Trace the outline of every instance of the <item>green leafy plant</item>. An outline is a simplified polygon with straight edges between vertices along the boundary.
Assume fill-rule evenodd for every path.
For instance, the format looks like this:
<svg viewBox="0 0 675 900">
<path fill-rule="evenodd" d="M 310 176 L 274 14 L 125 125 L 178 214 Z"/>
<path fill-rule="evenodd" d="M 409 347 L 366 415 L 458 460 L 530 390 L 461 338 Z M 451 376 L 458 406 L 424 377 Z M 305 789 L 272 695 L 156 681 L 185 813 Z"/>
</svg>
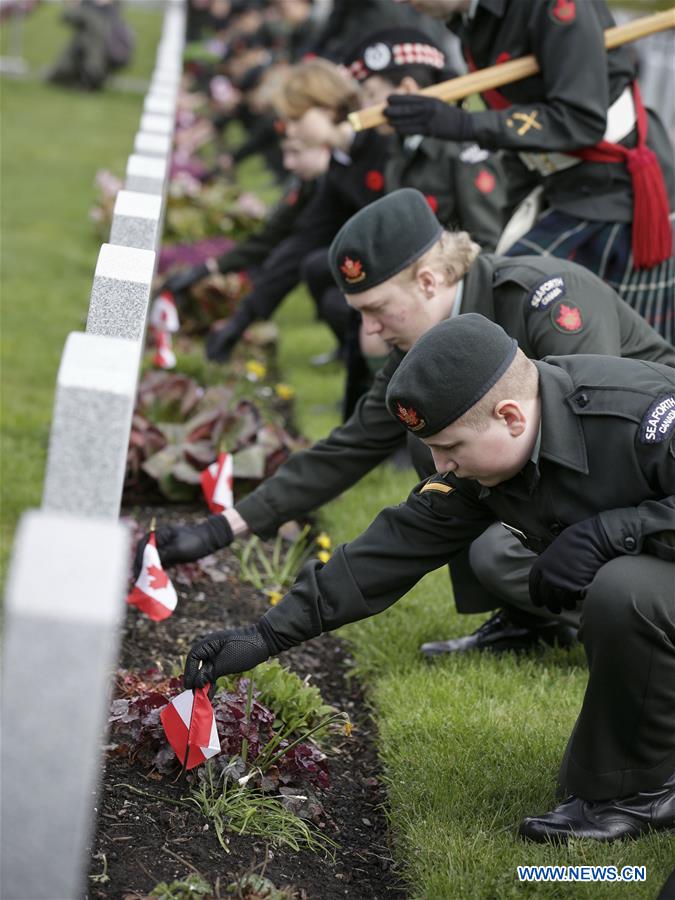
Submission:
<svg viewBox="0 0 675 900">
<path fill-rule="evenodd" d="M 267 593 L 273 606 L 280 600 L 284 591 L 292 585 L 301 567 L 315 554 L 324 563 L 330 558 L 330 540 L 324 535 L 314 538 L 309 537 L 310 526 L 305 526 L 297 537 L 289 543 L 281 534 L 277 536 L 271 550 L 267 549 L 257 536 L 253 536 L 238 552 L 240 567 L 240 579 Z"/>
<path fill-rule="evenodd" d="M 192 792 L 189 799 L 194 803 L 205 817 L 212 821 L 217 838 L 222 848 L 228 853 L 227 830 L 263 838 L 276 847 L 287 846 L 296 851 L 304 848 L 331 855 L 337 844 L 312 825 L 281 804 L 277 797 L 268 795 L 247 785 L 234 784 L 221 775 L 214 777 L 214 768 L 210 764 L 206 768 L 206 776 Z"/>
<path fill-rule="evenodd" d="M 212 888 L 200 875 L 192 874 L 181 880 L 174 880 L 172 883 L 162 882 L 156 885 L 150 893 L 149 897 L 156 897 L 160 900 L 191 900 L 196 897 L 213 897 L 214 893 Z"/>
</svg>

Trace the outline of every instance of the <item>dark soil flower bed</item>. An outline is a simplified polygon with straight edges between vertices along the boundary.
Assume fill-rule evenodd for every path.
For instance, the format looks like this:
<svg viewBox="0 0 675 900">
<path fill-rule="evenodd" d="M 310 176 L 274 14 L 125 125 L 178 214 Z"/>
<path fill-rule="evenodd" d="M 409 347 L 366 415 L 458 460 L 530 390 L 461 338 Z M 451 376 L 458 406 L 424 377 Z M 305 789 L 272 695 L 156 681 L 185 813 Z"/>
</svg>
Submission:
<svg viewBox="0 0 675 900">
<path fill-rule="evenodd" d="M 188 787 L 118 758 L 109 758 L 103 777 L 87 894 L 88 898 L 145 898 L 160 882 L 182 881 L 197 874 L 217 891 L 212 896 L 230 896 L 225 887 L 250 872 L 262 873 L 280 889 L 294 887 L 297 897 L 318 900 L 347 897 L 371 900 L 406 896 L 393 869 L 383 805 L 387 797 L 381 784 L 373 730 L 358 684 L 348 676 L 351 661 L 342 641 L 327 635 L 281 655 L 280 662 L 319 688 L 326 703 L 349 713 L 354 726 L 351 735 L 334 739 L 328 749 L 330 788 L 317 792 L 324 811 L 319 820 L 322 831 L 338 844 L 334 859 L 312 852 L 269 847 L 261 839 L 230 833 L 226 855 L 201 813 L 173 803 L 185 795 Z M 174 578 L 180 602 L 173 616 L 158 625 L 131 608 L 128 612 L 119 661 L 120 668 L 141 671 L 157 666 L 170 675 L 196 638 L 212 630 L 254 623 L 268 605 L 264 595 L 238 580 L 238 561 L 230 551 L 223 551 L 213 558 L 212 577 L 202 577 L 187 588 Z M 146 508 L 136 517 L 145 528 L 154 514 L 160 523 L 191 519 L 202 510 Z M 235 896 L 260 896 L 241 892 Z"/>
</svg>

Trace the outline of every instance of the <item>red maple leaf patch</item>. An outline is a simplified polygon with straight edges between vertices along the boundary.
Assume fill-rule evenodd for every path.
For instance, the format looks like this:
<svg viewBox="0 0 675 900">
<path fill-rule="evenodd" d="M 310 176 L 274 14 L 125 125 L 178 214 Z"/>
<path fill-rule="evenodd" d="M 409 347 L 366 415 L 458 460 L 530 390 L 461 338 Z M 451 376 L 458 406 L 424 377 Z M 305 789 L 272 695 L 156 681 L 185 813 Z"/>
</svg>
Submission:
<svg viewBox="0 0 675 900">
<path fill-rule="evenodd" d="M 416 431 L 424 427 L 426 423 L 424 419 L 420 417 L 419 413 L 413 407 L 405 407 L 399 402 L 397 402 L 397 416 L 407 427 L 414 431 Z"/>
<path fill-rule="evenodd" d="M 147 570 L 150 580 L 149 585 L 152 589 L 157 590 L 163 589 L 169 582 L 169 578 L 164 570 L 153 565 L 150 565 Z"/>
<path fill-rule="evenodd" d="M 555 320 L 559 327 L 570 332 L 577 332 L 581 330 L 583 323 L 581 313 L 578 307 L 560 303 Z"/>
<path fill-rule="evenodd" d="M 347 256 L 346 256 L 339 268 L 348 284 L 355 284 L 365 279 L 366 275 L 362 268 L 362 264 L 358 259 L 354 260 Z"/>
</svg>

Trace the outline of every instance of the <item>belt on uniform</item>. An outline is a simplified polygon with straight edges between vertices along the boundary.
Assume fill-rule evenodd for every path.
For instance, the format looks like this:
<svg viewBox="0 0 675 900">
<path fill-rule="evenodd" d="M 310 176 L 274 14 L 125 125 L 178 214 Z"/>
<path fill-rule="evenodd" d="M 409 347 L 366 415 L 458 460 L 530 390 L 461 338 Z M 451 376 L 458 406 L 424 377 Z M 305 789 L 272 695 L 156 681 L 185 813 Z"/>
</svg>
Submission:
<svg viewBox="0 0 675 900">
<path fill-rule="evenodd" d="M 626 138 L 636 126 L 636 111 L 632 88 L 628 85 L 607 111 L 607 125 L 602 140 L 615 144 Z M 561 152 L 523 152 L 518 154 L 525 165 L 530 171 L 536 171 L 543 176 L 548 176 L 565 170 L 579 164 L 582 160 L 577 157 Z"/>
</svg>

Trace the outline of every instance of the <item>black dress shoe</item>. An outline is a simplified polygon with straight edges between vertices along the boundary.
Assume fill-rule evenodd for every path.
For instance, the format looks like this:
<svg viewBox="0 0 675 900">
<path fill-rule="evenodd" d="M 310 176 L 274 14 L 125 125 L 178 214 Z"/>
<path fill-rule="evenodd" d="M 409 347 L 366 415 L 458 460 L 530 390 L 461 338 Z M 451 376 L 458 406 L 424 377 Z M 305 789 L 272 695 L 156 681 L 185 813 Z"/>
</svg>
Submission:
<svg viewBox="0 0 675 900">
<path fill-rule="evenodd" d="M 661 788 L 636 794 L 622 799 L 594 802 L 571 796 L 554 810 L 541 816 L 525 818 L 519 828 L 519 836 L 536 842 L 554 842 L 565 843 L 571 838 L 586 838 L 598 841 L 608 842 L 623 838 L 635 838 L 649 830 L 669 830 L 675 834 L 675 773 Z"/>
<path fill-rule="evenodd" d="M 496 653 L 509 651 L 522 652 L 534 649 L 543 645 L 569 647 L 577 642 L 577 629 L 559 622 L 545 622 L 535 625 L 522 625 L 515 622 L 506 611 L 501 610 L 485 622 L 473 633 L 459 638 L 425 643 L 420 648 L 423 654 L 430 656 L 476 650 Z"/>
</svg>

